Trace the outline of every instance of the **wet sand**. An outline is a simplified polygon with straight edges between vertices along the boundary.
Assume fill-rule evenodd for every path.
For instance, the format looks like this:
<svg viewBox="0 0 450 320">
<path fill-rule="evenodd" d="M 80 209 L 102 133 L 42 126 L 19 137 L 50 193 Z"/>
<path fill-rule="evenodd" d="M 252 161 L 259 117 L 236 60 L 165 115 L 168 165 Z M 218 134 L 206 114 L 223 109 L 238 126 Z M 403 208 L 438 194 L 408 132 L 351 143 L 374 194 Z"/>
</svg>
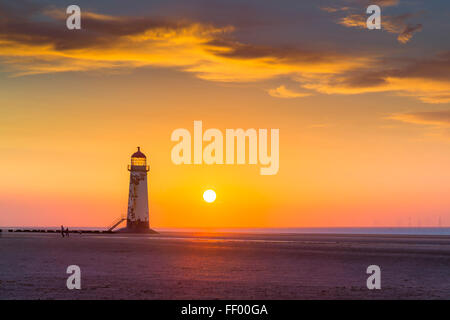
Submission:
<svg viewBox="0 0 450 320">
<path fill-rule="evenodd" d="M 71 234 L 68 239 L 56 234 L 3 233 L 0 237 L 0 299 L 450 299 L 450 236 L 333 235 L 317 234 L 292 235 L 179 233 L 165 233 L 158 235 L 88 235 Z M 374 264 L 381 267 L 381 290 L 368 290 L 366 286 L 366 267 Z M 67 290 L 66 285 L 66 268 L 70 265 L 78 265 L 81 269 L 81 290 Z"/>
</svg>

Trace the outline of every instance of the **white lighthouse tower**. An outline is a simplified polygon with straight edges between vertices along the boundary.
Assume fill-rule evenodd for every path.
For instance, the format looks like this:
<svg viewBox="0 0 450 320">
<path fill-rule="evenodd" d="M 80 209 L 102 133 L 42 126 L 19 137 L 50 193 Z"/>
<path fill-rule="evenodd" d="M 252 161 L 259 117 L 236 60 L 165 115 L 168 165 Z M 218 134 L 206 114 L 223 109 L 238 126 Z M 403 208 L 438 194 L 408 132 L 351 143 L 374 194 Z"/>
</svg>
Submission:
<svg viewBox="0 0 450 320">
<path fill-rule="evenodd" d="M 126 229 L 122 231 L 136 233 L 155 233 L 149 227 L 148 190 L 147 183 L 147 172 L 150 171 L 146 161 L 146 157 L 140 150 L 140 146 L 138 149 L 131 157 L 131 165 L 127 166 L 130 173 L 129 196 L 128 204 L 127 221 Z"/>
</svg>

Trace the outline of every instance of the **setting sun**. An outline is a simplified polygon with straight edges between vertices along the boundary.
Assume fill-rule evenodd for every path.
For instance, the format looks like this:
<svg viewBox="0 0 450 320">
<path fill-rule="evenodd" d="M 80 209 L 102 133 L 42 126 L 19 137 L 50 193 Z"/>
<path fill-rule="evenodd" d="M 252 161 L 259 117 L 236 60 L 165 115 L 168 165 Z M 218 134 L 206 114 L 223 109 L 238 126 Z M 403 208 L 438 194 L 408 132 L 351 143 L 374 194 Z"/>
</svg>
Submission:
<svg viewBox="0 0 450 320">
<path fill-rule="evenodd" d="M 214 202 L 216 198 L 216 194 L 214 190 L 208 189 L 210 190 L 206 190 L 203 194 L 203 198 L 206 202 L 210 203 Z"/>
</svg>

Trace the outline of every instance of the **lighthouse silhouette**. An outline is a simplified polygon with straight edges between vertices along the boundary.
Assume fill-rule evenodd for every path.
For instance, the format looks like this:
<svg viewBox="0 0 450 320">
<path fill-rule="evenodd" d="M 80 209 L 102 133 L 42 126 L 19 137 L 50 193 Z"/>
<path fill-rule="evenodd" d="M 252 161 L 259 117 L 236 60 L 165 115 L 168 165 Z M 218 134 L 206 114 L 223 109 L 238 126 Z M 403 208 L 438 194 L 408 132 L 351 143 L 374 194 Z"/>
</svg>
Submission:
<svg viewBox="0 0 450 320">
<path fill-rule="evenodd" d="M 149 228 L 149 215 L 148 196 L 147 173 L 149 169 L 146 156 L 140 151 L 140 147 L 137 147 L 138 150 L 131 157 L 131 165 L 128 165 L 128 170 L 130 173 L 129 196 L 128 200 L 127 221 L 126 228 L 122 229 L 121 232 L 140 233 L 156 233 L 155 231 Z"/>
</svg>

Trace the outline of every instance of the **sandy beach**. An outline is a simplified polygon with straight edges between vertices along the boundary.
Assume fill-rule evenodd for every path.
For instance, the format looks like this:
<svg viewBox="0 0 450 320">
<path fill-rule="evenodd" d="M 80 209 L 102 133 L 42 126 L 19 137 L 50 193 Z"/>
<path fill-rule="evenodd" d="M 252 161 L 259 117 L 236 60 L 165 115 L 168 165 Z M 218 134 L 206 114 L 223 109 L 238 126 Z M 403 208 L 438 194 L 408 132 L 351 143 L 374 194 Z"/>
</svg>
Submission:
<svg viewBox="0 0 450 320">
<path fill-rule="evenodd" d="M 450 236 L 335 235 L 249 234 L 168 233 L 156 235 L 101 235 L 71 234 L 68 239 L 56 234 L 3 233 L 0 237 L 0 299 L 450 299 Z M 381 290 L 368 290 L 366 286 L 366 267 L 376 264 L 381 268 Z M 70 265 L 78 265 L 81 269 L 81 290 L 67 290 L 66 285 L 66 268 Z"/>
</svg>

